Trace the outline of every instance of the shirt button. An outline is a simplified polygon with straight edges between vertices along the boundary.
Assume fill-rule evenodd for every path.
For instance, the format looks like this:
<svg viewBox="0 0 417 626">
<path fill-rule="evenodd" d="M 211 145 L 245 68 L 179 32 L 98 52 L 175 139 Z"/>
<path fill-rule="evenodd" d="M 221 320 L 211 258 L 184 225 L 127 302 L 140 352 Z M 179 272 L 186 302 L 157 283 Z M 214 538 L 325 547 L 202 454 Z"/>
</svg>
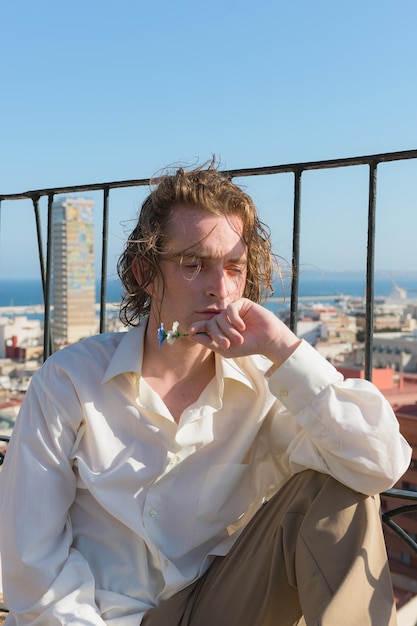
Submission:
<svg viewBox="0 0 417 626">
<path fill-rule="evenodd" d="M 151 517 L 155 517 L 157 515 L 157 511 L 154 509 L 150 509 L 149 512 L 149 516 Z"/>
<path fill-rule="evenodd" d="M 174 465 L 178 463 L 179 461 L 179 457 L 176 455 L 174 455 L 170 458 L 169 463 L 170 465 Z"/>
<path fill-rule="evenodd" d="M 280 391 L 280 397 L 283 398 L 287 398 L 288 396 L 288 391 L 284 389 Z"/>
<path fill-rule="evenodd" d="M 165 566 L 168 567 L 169 566 L 169 562 L 166 558 L 164 561 Z"/>
</svg>

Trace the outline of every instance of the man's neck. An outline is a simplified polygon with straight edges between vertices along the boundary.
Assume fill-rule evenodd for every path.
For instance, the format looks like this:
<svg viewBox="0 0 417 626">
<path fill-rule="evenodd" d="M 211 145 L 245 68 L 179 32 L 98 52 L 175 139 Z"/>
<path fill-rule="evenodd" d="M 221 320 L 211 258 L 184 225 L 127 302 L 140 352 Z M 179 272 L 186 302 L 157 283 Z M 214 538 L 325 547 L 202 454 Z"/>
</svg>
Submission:
<svg viewBox="0 0 417 626">
<path fill-rule="evenodd" d="M 197 400 L 200 395 L 215 374 L 215 360 L 213 352 L 184 338 L 179 339 L 172 345 L 165 344 L 159 349 L 155 333 L 149 326 L 145 335 L 142 368 L 142 377 L 162 399 L 177 422 L 185 408 Z"/>
</svg>

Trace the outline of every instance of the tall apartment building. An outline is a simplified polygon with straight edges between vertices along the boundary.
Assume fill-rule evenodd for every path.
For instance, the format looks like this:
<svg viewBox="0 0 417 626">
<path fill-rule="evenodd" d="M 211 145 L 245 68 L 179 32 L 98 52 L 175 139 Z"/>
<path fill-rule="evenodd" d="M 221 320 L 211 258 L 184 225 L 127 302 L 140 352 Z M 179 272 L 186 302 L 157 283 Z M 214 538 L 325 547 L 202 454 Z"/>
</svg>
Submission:
<svg viewBox="0 0 417 626">
<path fill-rule="evenodd" d="M 85 198 L 64 198 L 57 199 L 53 204 L 52 255 L 52 302 L 53 306 L 52 325 L 53 342 L 57 346 L 77 341 L 96 332 L 97 328 L 95 308 L 96 301 L 95 286 L 93 201 Z"/>
</svg>

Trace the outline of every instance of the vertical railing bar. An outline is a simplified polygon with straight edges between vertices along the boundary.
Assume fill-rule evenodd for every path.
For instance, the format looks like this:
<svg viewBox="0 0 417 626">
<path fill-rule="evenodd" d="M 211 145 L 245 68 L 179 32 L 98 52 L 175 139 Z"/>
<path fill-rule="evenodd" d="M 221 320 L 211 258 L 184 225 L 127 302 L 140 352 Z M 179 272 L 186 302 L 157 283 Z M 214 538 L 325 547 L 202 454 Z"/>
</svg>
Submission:
<svg viewBox="0 0 417 626">
<path fill-rule="evenodd" d="M 45 290 L 45 301 L 44 324 L 44 361 L 51 355 L 52 351 L 51 328 L 51 282 L 52 270 L 51 266 L 52 256 L 52 208 L 54 195 L 49 193 L 48 198 L 47 234 L 47 248 Z"/>
<path fill-rule="evenodd" d="M 39 207 L 39 202 L 40 196 L 35 196 L 37 197 L 32 197 L 32 201 L 35 215 L 36 228 L 38 249 L 38 256 L 39 260 L 40 268 L 41 279 L 44 302 L 45 303 L 46 284 L 45 271 L 45 266 L 43 254 L 43 248 L 42 235 L 40 214 Z"/>
<path fill-rule="evenodd" d="M 374 309 L 374 268 L 375 246 L 376 199 L 377 165 L 376 161 L 369 164 L 369 189 L 368 212 L 368 228 L 367 251 L 366 282 L 366 300 L 365 323 L 365 378 L 370 381 L 372 380 L 373 352 Z"/>
<path fill-rule="evenodd" d="M 109 201 L 109 187 L 105 187 L 103 190 L 103 206 L 102 229 L 102 241 L 101 264 L 100 298 L 100 321 L 99 332 L 101 333 L 105 332 L 106 320 L 106 301 L 107 279 L 107 266 L 108 244 L 108 223 Z"/>
<path fill-rule="evenodd" d="M 294 171 L 294 200 L 293 223 L 292 264 L 290 318 L 290 328 L 296 335 L 297 331 L 298 309 L 299 282 L 300 260 L 300 236 L 301 214 L 301 180 L 302 170 L 298 169 Z"/>
</svg>

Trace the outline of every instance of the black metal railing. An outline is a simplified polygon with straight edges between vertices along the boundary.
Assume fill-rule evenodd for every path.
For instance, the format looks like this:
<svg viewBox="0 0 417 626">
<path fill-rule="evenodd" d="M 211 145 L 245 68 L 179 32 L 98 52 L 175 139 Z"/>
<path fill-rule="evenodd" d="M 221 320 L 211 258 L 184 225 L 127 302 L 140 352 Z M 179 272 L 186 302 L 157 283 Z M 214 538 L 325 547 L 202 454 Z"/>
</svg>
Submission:
<svg viewBox="0 0 417 626">
<path fill-rule="evenodd" d="M 376 196 L 378 167 L 381 163 L 398 162 L 417 158 L 417 149 L 364 156 L 241 169 L 229 169 L 224 173 L 231 178 L 243 178 L 290 173 L 294 176 L 293 194 L 292 273 L 290 309 L 290 328 L 297 333 L 298 300 L 300 268 L 301 191 L 303 172 L 360 166 L 367 166 L 369 170 L 368 195 L 366 270 L 365 311 L 365 346 L 364 350 L 365 368 L 365 378 L 372 380 L 373 335 L 374 317 L 374 273 L 375 239 Z M 110 210 L 109 191 L 115 189 L 149 186 L 150 178 L 138 179 L 49 188 L 11 194 L 0 194 L 0 211 L 2 201 L 31 200 L 34 207 L 40 269 L 44 298 L 44 360 L 51 354 L 52 347 L 50 327 L 51 321 L 51 253 L 52 231 L 52 207 L 55 196 L 62 194 L 71 194 L 97 191 L 102 193 L 102 238 L 100 292 L 100 333 L 105 331 L 109 208 Z M 417 553 L 417 543 L 394 522 L 392 518 L 405 512 L 417 511 L 417 494 L 407 491 L 389 490 L 382 495 L 405 498 L 414 502 L 406 507 L 402 506 L 383 514 L 382 518 L 385 524 L 402 537 L 415 553 Z M 46 260 L 44 256 L 39 200 L 46 197 L 48 202 L 47 218 Z"/>
<path fill-rule="evenodd" d="M 302 173 L 309 171 L 351 167 L 367 165 L 369 169 L 368 202 L 368 221 L 366 276 L 365 361 L 365 378 L 372 380 L 372 365 L 374 308 L 373 303 L 374 283 L 375 230 L 377 170 L 380 163 L 397 162 L 417 158 L 417 149 L 364 156 L 252 168 L 230 169 L 225 172 L 230 178 L 242 178 L 292 173 L 294 177 L 293 204 L 292 274 L 290 310 L 290 328 L 296 332 L 297 322 L 300 263 L 301 193 Z M 108 244 L 109 190 L 124 188 L 142 187 L 150 185 L 150 178 L 138 179 L 40 189 L 21 193 L 0 194 L 0 211 L 2 201 L 8 201 L 28 199 L 32 201 L 35 215 L 40 271 L 44 296 L 45 313 L 44 318 L 44 359 L 50 355 L 52 348 L 50 337 L 51 307 L 51 256 L 52 206 L 54 197 L 61 194 L 70 194 L 95 191 L 102 191 L 102 242 L 100 290 L 100 332 L 104 332 L 105 326 L 107 261 Z M 39 202 L 45 196 L 48 201 L 46 258 L 45 262 Z"/>
<path fill-rule="evenodd" d="M 411 550 L 417 554 L 417 542 L 414 536 L 411 535 L 398 524 L 394 519 L 401 515 L 409 515 L 417 512 L 417 492 L 403 489 L 391 489 L 381 494 L 389 498 L 394 498 L 412 502 L 411 504 L 405 504 L 382 512 L 381 516 L 383 523 L 402 539 L 407 544 Z"/>
</svg>

